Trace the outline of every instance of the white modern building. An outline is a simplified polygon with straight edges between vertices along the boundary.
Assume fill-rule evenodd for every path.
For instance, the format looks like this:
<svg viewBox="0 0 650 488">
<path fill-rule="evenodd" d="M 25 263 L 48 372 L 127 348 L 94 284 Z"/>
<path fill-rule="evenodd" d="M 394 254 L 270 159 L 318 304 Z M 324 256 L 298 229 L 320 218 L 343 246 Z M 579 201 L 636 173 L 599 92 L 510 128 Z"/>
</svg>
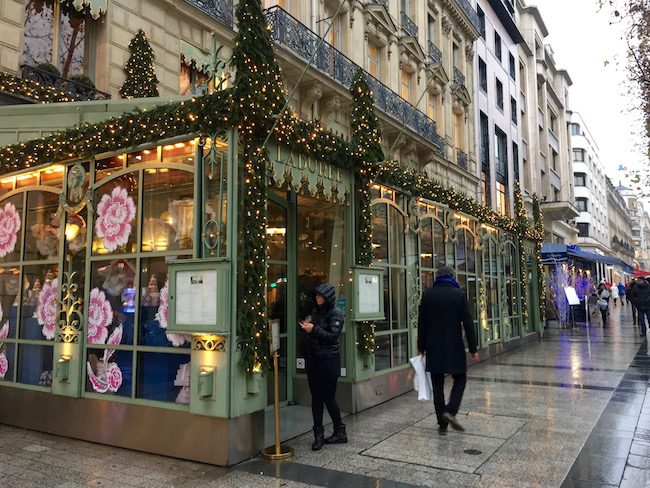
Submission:
<svg viewBox="0 0 650 488">
<path fill-rule="evenodd" d="M 570 125 L 572 152 L 575 204 L 580 213 L 576 220 L 578 235 L 577 243 L 582 249 L 602 254 L 611 254 L 608 211 L 607 184 L 607 178 L 604 165 L 599 156 L 599 149 L 584 120 L 579 113 L 574 112 L 571 117 Z"/>
<path fill-rule="evenodd" d="M 475 95 L 478 108 L 474 113 L 481 180 L 481 197 L 483 204 L 502 214 L 509 214 L 513 206 L 513 184 L 520 176 L 521 122 L 519 116 L 519 93 L 518 44 L 524 41 L 517 25 L 517 13 L 512 2 L 505 0 L 479 0 L 477 7 L 481 28 L 481 35 L 476 42 L 476 59 L 475 72 L 477 77 Z"/>
</svg>

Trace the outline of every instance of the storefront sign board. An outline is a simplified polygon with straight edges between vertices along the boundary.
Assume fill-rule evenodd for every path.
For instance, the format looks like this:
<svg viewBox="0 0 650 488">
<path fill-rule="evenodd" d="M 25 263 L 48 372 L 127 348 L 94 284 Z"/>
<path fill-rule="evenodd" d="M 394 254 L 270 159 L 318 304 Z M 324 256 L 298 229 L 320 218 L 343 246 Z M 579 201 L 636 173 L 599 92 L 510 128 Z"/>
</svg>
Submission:
<svg viewBox="0 0 650 488">
<path fill-rule="evenodd" d="M 353 315 L 353 320 L 381 320 L 385 319 L 383 297 L 384 285 L 383 281 L 384 277 L 384 269 L 361 267 L 353 267 L 353 274 L 354 294 Z"/>
<path fill-rule="evenodd" d="M 226 261 L 185 261 L 169 264 L 169 305 L 168 332 L 214 334 L 212 333 L 228 333 L 230 329 L 230 308 L 228 299 L 230 286 L 230 263 Z"/>
</svg>

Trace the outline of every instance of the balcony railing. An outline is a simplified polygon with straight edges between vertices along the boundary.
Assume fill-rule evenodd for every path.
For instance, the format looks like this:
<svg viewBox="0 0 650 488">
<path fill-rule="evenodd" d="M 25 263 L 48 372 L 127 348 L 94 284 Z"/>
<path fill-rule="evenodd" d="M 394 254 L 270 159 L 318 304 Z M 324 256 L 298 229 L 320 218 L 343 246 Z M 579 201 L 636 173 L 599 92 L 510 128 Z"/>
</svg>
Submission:
<svg viewBox="0 0 650 488">
<path fill-rule="evenodd" d="M 463 74 L 458 68 L 454 67 L 453 76 L 453 84 L 456 86 L 461 86 L 465 84 L 465 77 Z"/>
<path fill-rule="evenodd" d="M 366 3 L 373 3 L 382 5 L 386 8 L 388 9 L 388 0 L 366 0 Z"/>
<path fill-rule="evenodd" d="M 456 157 L 458 166 L 465 170 L 469 169 L 468 168 L 468 158 L 467 154 L 459 149 L 457 149 L 456 152 Z"/>
<path fill-rule="evenodd" d="M 442 60 L 442 53 L 438 47 L 430 40 L 429 40 L 427 44 L 428 48 L 428 55 L 430 56 L 434 63 L 440 63 Z"/>
<path fill-rule="evenodd" d="M 200 10 L 209 16 L 231 28 L 233 27 L 233 0 L 186 0 L 186 2 Z"/>
<path fill-rule="evenodd" d="M 405 11 L 401 11 L 401 27 L 407 36 L 418 38 L 418 27 Z"/>
<path fill-rule="evenodd" d="M 363 70 L 369 86 L 373 93 L 376 107 L 386 114 L 409 128 L 434 145 L 438 154 L 442 154 L 444 147 L 444 142 L 437 132 L 436 123 L 426 115 L 368 73 Z M 319 36 L 280 7 L 273 7 L 266 12 L 271 31 L 272 39 L 296 55 L 307 61 L 311 58 L 320 40 Z M 355 75 L 360 67 L 328 43 L 322 42 L 314 58 L 314 67 L 347 89 L 351 87 Z"/>
<path fill-rule="evenodd" d="M 27 65 L 21 65 L 22 78 L 32 80 L 44 86 L 54 88 L 70 95 L 72 99 L 85 101 L 96 100 L 109 100 L 111 95 L 79 82 L 71 80 L 45 70 Z"/>
<path fill-rule="evenodd" d="M 456 0 L 456 2 L 463 11 L 467 16 L 473 25 L 480 33 L 481 27 L 477 11 L 473 8 L 467 0 Z"/>
</svg>

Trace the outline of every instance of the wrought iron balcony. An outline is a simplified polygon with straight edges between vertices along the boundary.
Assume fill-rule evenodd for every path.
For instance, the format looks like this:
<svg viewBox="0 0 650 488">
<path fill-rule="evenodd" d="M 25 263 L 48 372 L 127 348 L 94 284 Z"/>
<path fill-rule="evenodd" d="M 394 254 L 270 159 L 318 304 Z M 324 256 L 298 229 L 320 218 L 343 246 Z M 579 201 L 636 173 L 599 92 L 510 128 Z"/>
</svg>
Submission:
<svg viewBox="0 0 650 488">
<path fill-rule="evenodd" d="M 460 149 L 456 149 L 456 158 L 458 166 L 465 170 L 469 169 L 468 168 L 468 155 Z"/>
<path fill-rule="evenodd" d="M 376 107 L 390 117 L 405 125 L 412 130 L 434 145 L 438 154 L 442 154 L 444 147 L 444 140 L 438 135 L 436 123 L 426 115 L 368 73 L 362 70 L 373 93 Z M 273 7 L 266 11 L 272 37 L 274 41 L 305 61 L 310 60 L 320 41 L 320 37 L 303 24 L 279 7 Z M 314 56 L 314 67 L 347 89 L 351 87 L 355 74 L 361 68 L 327 42 L 323 42 Z"/>
<path fill-rule="evenodd" d="M 456 86 L 461 86 L 465 84 L 465 77 L 458 68 L 454 67 L 453 76 L 453 84 Z"/>
<path fill-rule="evenodd" d="M 456 2 L 464 13 L 466 14 L 470 21 L 473 25 L 480 33 L 481 27 L 478 14 L 476 10 L 472 7 L 468 0 L 456 0 Z"/>
<path fill-rule="evenodd" d="M 54 73 L 39 68 L 26 65 L 21 65 L 21 75 L 23 79 L 32 80 L 46 87 L 51 87 L 68 94 L 73 99 L 84 101 L 97 100 L 109 100 L 111 95 L 96 89 L 83 83 L 62 77 Z"/>
<path fill-rule="evenodd" d="M 209 16 L 231 28 L 233 27 L 233 0 L 186 0 L 186 2 L 200 10 Z"/>
<path fill-rule="evenodd" d="M 401 11 L 401 27 L 407 36 L 418 38 L 418 27 L 408 15 L 405 11 Z"/>
<path fill-rule="evenodd" d="M 369 3 L 373 3 L 382 5 L 386 8 L 388 9 L 389 5 L 388 4 L 388 0 L 366 0 L 366 4 Z"/>
<path fill-rule="evenodd" d="M 434 63 L 440 63 L 442 59 L 442 53 L 438 47 L 430 40 L 429 40 L 427 44 L 428 48 L 428 52 L 429 58 L 430 56 Z"/>
</svg>

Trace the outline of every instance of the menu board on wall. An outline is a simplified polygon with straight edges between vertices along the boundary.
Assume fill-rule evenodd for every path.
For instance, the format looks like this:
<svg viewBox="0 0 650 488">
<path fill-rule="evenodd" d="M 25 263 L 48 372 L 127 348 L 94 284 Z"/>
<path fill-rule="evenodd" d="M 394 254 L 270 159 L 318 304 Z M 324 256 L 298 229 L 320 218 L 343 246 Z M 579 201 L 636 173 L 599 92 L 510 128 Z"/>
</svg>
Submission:
<svg viewBox="0 0 650 488">
<path fill-rule="evenodd" d="M 179 271 L 176 275 L 176 299 L 175 322 L 181 324 L 210 325 L 217 323 L 217 309 L 215 302 L 217 295 L 217 270 L 197 270 L 195 271 Z"/>
<path fill-rule="evenodd" d="M 179 260 L 169 263 L 169 302 L 167 331 L 171 332 L 191 334 L 229 334 L 231 329 L 231 323 L 232 303 L 230 299 L 230 289 L 232 285 L 230 278 L 230 262 L 225 260 L 210 261 L 206 260 Z"/>
<path fill-rule="evenodd" d="M 381 320 L 385 319 L 384 310 L 384 270 L 380 268 L 362 267 L 357 266 L 352 269 L 353 273 L 354 291 L 354 305 L 352 309 L 352 320 Z"/>
<path fill-rule="evenodd" d="M 359 305 L 358 309 L 361 314 L 377 314 L 381 313 L 380 304 L 379 278 L 376 274 L 364 273 L 359 273 L 358 296 Z"/>
</svg>

